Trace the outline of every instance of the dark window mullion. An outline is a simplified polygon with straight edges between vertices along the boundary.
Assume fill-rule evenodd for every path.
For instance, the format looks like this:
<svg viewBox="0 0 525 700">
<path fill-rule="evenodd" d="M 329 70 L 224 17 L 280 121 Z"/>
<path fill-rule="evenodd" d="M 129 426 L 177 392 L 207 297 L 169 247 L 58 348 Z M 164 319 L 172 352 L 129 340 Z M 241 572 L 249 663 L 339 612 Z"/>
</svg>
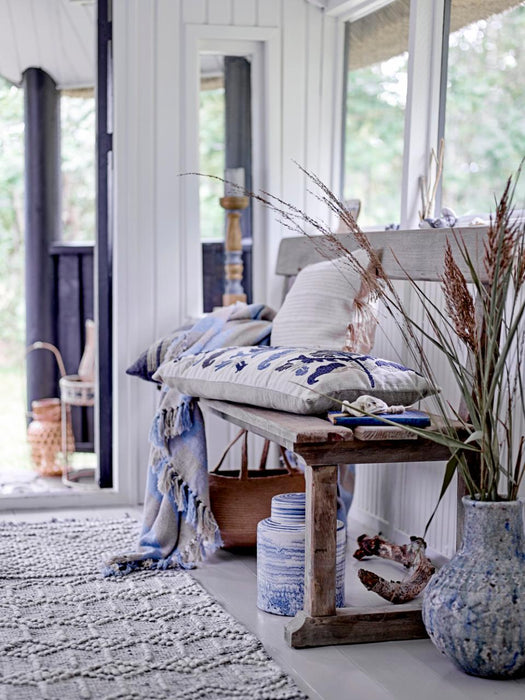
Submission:
<svg viewBox="0 0 525 700">
<path fill-rule="evenodd" d="M 111 0 L 97 0 L 97 73 L 96 96 L 97 122 L 97 197 L 96 201 L 97 217 L 97 239 L 95 253 L 95 266 L 97 274 L 96 314 L 98 325 L 98 439 L 99 485 L 105 489 L 113 485 L 112 472 L 112 249 L 110 222 L 110 206 L 109 195 L 111 186 L 109 165 L 112 140 L 108 118 L 111 110 L 112 96 L 110 75 L 111 69 L 111 42 L 112 36 L 111 13 Z"/>
</svg>

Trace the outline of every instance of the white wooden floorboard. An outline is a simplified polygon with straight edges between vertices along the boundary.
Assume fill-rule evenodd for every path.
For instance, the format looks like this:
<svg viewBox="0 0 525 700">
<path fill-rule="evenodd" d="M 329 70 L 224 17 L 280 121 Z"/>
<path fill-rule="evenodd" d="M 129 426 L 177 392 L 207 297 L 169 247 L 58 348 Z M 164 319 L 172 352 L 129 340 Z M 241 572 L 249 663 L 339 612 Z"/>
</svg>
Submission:
<svg viewBox="0 0 525 700">
<path fill-rule="evenodd" d="M 518 681 L 487 681 L 465 675 L 435 649 L 429 640 L 360 645 L 346 645 L 299 650 L 289 649 L 284 640 L 284 626 L 289 618 L 267 614 L 256 608 L 256 557 L 220 551 L 192 573 L 216 600 L 260 639 L 269 653 L 284 670 L 289 673 L 312 700 L 473 700 L 491 700 L 496 697 L 505 700 L 522 700 L 525 696 L 525 678 Z M 127 514 L 140 520 L 140 508 L 109 507 L 101 508 L 3 512 L 0 521 L 40 521 L 52 518 L 118 518 Z M 347 570 L 347 602 L 360 603 L 372 595 L 363 590 L 353 590 L 352 581 L 358 564 L 349 555 Z M 350 555 L 353 548 L 352 540 L 349 545 Z"/>
</svg>

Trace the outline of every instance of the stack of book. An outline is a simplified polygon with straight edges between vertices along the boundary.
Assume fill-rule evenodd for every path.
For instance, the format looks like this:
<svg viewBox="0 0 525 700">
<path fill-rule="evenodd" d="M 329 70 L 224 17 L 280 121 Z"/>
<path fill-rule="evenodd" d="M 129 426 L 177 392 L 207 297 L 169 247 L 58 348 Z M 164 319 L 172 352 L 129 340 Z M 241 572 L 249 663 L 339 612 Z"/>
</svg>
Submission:
<svg viewBox="0 0 525 700">
<path fill-rule="evenodd" d="M 344 412 L 330 411 L 327 416 L 328 420 L 335 425 L 347 427 L 352 429 L 356 438 L 362 440 L 404 440 L 417 439 L 417 435 L 404 429 L 403 425 L 420 428 L 430 427 L 430 418 L 425 412 L 414 410 L 407 410 L 401 413 L 392 414 L 382 413 L 372 416 L 366 415 L 354 416 Z M 395 423 L 401 427 L 394 426 L 389 423 Z M 391 422 L 386 424 L 385 420 Z"/>
</svg>

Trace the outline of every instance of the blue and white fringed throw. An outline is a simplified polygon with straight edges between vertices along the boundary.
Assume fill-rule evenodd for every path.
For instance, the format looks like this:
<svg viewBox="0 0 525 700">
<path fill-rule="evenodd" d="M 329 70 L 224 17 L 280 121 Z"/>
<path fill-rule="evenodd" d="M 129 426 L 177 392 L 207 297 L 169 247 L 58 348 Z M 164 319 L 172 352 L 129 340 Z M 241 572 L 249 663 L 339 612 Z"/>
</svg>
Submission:
<svg viewBox="0 0 525 700">
<path fill-rule="evenodd" d="M 163 386 L 161 401 L 150 431 L 150 450 L 142 529 L 136 550 L 117 554 L 106 562 L 104 575 L 122 575 L 138 569 L 192 568 L 222 544 L 218 527 L 210 508 L 205 432 L 202 414 L 196 400 Z M 230 307 L 220 309 L 197 322 L 170 350 L 166 358 L 172 360 L 183 356 L 230 345 L 233 339 L 236 345 L 268 344 L 274 312 L 262 304 L 237 304 Z"/>
</svg>

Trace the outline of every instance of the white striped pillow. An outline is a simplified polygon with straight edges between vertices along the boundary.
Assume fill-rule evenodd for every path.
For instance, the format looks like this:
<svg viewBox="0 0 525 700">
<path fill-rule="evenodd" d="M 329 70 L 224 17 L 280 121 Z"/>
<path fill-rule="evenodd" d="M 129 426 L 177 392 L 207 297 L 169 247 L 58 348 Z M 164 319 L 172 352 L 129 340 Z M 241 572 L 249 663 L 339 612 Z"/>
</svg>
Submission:
<svg viewBox="0 0 525 700">
<path fill-rule="evenodd" d="M 373 325 L 364 332 L 358 329 L 357 336 L 370 338 L 373 344 L 375 321 L 374 314 L 358 314 L 355 305 L 355 298 L 359 297 L 361 306 L 368 301 L 360 297 L 362 277 L 346 257 L 342 257 L 310 265 L 301 270 L 273 321 L 271 340 L 271 345 L 275 347 L 295 347 L 346 350 L 357 352 L 368 352 L 371 347 L 347 347 L 347 329 L 350 323 L 356 323 L 356 317 L 368 320 Z M 352 254 L 362 268 L 366 268 L 369 263 L 368 254 L 363 250 L 359 250 Z"/>
</svg>

